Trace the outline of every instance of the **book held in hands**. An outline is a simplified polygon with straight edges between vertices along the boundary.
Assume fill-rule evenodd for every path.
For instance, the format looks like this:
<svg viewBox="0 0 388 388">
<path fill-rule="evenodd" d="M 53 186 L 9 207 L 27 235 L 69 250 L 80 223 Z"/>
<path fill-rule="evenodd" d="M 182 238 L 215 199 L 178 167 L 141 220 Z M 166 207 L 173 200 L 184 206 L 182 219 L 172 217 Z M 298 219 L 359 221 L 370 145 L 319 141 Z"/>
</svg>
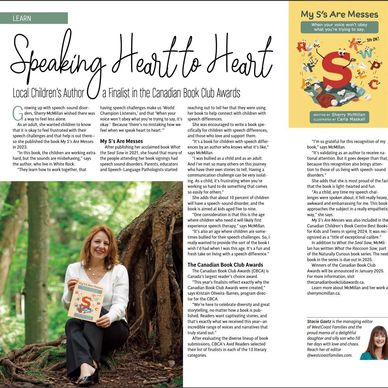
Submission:
<svg viewBox="0 0 388 388">
<path fill-rule="evenodd" d="M 74 289 L 69 309 L 68 316 L 87 321 L 96 322 L 100 315 L 101 310 L 103 302 L 103 288 L 93 284 L 87 283 L 79 280 Z"/>
</svg>

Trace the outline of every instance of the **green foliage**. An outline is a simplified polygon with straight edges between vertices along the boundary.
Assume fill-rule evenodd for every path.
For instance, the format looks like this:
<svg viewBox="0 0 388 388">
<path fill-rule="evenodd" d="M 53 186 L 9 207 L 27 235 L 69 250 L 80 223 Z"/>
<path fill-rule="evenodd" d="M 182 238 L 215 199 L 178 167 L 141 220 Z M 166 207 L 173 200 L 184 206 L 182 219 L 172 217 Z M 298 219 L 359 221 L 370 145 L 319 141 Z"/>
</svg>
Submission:
<svg viewBox="0 0 388 388">
<path fill-rule="evenodd" d="M 8 193 L 9 188 L 10 184 L 11 183 L 3 182 L 0 185 L 0 203 L 2 204 L 4 201 Z"/>
<path fill-rule="evenodd" d="M 7 184 L 3 183 L 0 186 L 0 203 L 2 203 L 2 206 L 0 210 L 0 233 L 2 234 L 4 231 L 4 221 L 9 218 L 12 218 L 15 214 L 21 203 L 21 198 L 16 198 L 15 187 L 12 190 L 12 183 Z"/>
<path fill-rule="evenodd" d="M 174 387 L 180 388 L 183 387 L 183 376 L 181 376 L 174 378 L 169 384 L 163 383 L 164 384 L 159 384 L 155 387 L 159 388 L 163 388 Z"/>
<path fill-rule="evenodd" d="M 14 254 L 11 263 L 9 270 L 8 279 L 3 297 L 4 301 L 9 308 L 9 316 L 16 316 L 15 295 L 19 293 L 20 295 L 23 291 L 24 287 L 24 281 L 27 259 L 27 233 L 26 222 L 21 233 L 19 234 Z"/>
<path fill-rule="evenodd" d="M 37 380 L 41 380 L 39 381 L 43 384 L 46 379 L 47 379 L 47 375 L 46 375 L 41 371 L 43 370 L 37 369 L 36 369 L 25 370 L 25 374 L 30 376 Z"/>
<path fill-rule="evenodd" d="M 177 387 L 183 387 L 183 376 L 179 376 L 172 380 L 171 384 L 173 384 Z"/>
<path fill-rule="evenodd" d="M 32 370 L 38 370 L 42 371 L 43 368 L 50 364 L 53 364 L 65 360 L 66 351 L 64 347 L 60 346 L 61 347 L 56 347 L 42 348 L 39 353 L 39 356 L 34 360 Z"/>
<path fill-rule="evenodd" d="M 63 308 L 62 304 L 55 298 L 55 302 L 49 303 L 48 310 L 49 318 L 48 327 L 48 331 L 49 339 L 54 339 L 64 334 L 64 329 L 65 323 L 68 318 L 67 315 L 67 311 Z"/>
<path fill-rule="evenodd" d="M 20 204 L 20 201 L 18 201 L 14 204 L 16 205 L 12 205 L 7 203 L 6 202 L 3 206 L 1 210 L 1 218 L 3 218 L 7 217 L 13 213 L 16 206 Z"/>
<path fill-rule="evenodd" d="M 10 317 L 9 315 L 8 306 L 2 306 L 0 311 L 0 354 L 7 353 L 13 349 L 18 348 L 24 346 L 24 319 L 21 317 Z"/>
<path fill-rule="evenodd" d="M 0 381 L 5 378 L 5 375 L 6 377 L 8 373 L 7 372 L 6 368 L 2 365 L 0 365 Z"/>
<path fill-rule="evenodd" d="M 108 224 L 116 234 L 144 211 L 149 204 L 151 182 L 49 182 L 50 228 L 50 249 L 48 286 L 49 340 L 54 339 L 63 334 L 64 330 L 64 325 L 67 319 L 67 311 L 62 307 L 61 300 L 63 289 L 63 281 L 68 264 L 79 260 L 79 253 L 84 239 L 91 228 L 97 224 Z M 23 346 L 24 336 L 24 318 L 16 315 L 15 295 L 23 292 L 27 257 L 27 248 L 28 222 L 26 221 L 18 238 L 15 251 L 10 268 L 5 291 L 1 301 L 6 308 L 0 307 L 0 355 L 10 349 Z M 4 203 L 10 183 L 0 183 L 0 208 L 4 207 Z M 1 211 L 11 211 L 12 209 L 4 209 Z"/>
<path fill-rule="evenodd" d="M 156 201 L 165 193 L 170 189 L 175 182 L 165 181 L 153 181 L 151 185 L 150 197 L 150 201 L 148 202 L 152 203 Z"/>
<path fill-rule="evenodd" d="M 112 355 L 113 354 L 106 354 L 102 356 L 101 360 L 101 364 L 103 368 L 103 369 L 111 371 L 117 370 L 116 369 L 118 365 L 117 362 Z"/>
</svg>

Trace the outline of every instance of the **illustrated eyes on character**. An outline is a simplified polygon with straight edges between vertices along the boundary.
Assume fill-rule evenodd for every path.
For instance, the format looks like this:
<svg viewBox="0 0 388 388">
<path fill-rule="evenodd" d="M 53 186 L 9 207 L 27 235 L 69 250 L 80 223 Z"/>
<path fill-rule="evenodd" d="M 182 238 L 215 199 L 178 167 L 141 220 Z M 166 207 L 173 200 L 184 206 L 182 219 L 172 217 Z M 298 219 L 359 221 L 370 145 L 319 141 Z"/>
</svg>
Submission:
<svg viewBox="0 0 388 388">
<path fill-rule="evenodd" d="M 338 51 L 338 55 L 342 57 L 344 57 L 346 53 L 346 50 L 344 49 L 339 49 Z"/>
</svg>

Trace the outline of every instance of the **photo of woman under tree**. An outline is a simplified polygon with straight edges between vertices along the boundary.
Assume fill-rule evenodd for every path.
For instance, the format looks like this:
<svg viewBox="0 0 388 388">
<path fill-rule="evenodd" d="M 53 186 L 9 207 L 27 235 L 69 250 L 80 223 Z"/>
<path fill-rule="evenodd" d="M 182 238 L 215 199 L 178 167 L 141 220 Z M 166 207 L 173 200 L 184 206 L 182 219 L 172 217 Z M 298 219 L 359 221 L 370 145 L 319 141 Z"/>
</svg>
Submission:
<svg viewBox="0 0 388 388">
<path fill-rule="evenodd" d="M 0 190 L 0 385 L 21 386 L 28 384 L 55 386 L 89 386 L 182 386 L 183 308 L 182 303 L 183 237 L 182 182 L 1 182 Z M 117 343 L 119 348 L 102 355 L 98 362 L 91 362 L 81 370 L 76 364 L 76 379 L 71 380 L 67 372 L 65 323 L 69 318 L 63 306 L 64 287 L 73 290 L 80 274 L 91 283 L 110 287 L 109 301 L 105 300 L 100 319 L 94 325 L 104 330 L 113 324 L 122 326 L 126 334 Z M 65 281 L 67 267 L 83 269 Z M 113 248 L 117 249 L 117 254 L 106 265 L 102 264 Z M 127 286 L 119 290 L 128 290 L 128 295 L 116 296 L 124 278 Z M 107 229 L 92 229 L 97 225 L 108 225 Z M 83 247 L 87 256 L 79 254 Z M 90 241 L 85 244 L 87 235 Z M 90 256 L 90 262 L 84 259 Z"/>
</svg>

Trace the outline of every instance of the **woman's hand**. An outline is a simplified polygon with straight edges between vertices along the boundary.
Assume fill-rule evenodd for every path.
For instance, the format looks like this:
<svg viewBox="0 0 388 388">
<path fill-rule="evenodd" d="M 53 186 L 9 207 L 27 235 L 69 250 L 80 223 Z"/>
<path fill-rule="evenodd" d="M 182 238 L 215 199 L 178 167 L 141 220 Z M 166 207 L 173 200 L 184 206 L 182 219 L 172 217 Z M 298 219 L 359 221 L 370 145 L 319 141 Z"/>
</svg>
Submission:
<svg viewBox="0 0 388 388">
<path fill-rule="evenodd" d="M 106 315 L 103 315 L 97 319 L 96 324 L 98 327 L 105 328 L 109 327 L 111 324 L 110 318 Z"/>
<path fill-rule="evenodd" d="M 73 292 L 75 286 L 78 282 L 79 279 L 77 278 L 73 278 L 75 279 L 71 279 L 67 282 L 68 290 L 71 292 Z"/>
</svg>

